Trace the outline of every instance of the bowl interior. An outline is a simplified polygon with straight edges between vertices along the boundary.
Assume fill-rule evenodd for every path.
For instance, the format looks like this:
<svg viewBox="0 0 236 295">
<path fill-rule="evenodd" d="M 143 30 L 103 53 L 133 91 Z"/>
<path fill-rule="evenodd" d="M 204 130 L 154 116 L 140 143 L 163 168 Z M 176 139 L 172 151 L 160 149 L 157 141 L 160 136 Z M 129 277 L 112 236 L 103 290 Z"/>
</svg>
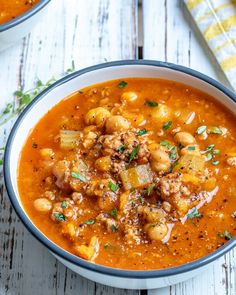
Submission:
<svg viewBox="0 0 236 295">
<path fill-rule="evenodd" d="M 18 120 L 14 128 L 10 137 L 10 144 L 8 145 L 7 158 L 7 172 L 8 182 L 12 186 L 11 190 L 14 194 L 16 199 L 17 205 L 23 213 L 22 204 L 18 194 L 17 181 L 18 160 L 24 144 L 31 130 L 42 117 L 56 104 L 70 94 L 80 89 L 94 84 L 103 82 L 114 79 L 124 79 L 130 77 L 160 78 L 180 82 L 198 89 L 214 97 L 232 111 L 236 115 L 236 105 L 232 98 L 231 98 L 222 91 L 226 91 L 223 86 L 221 90 L 213 85 L 214 83 L 206 77 L 184 68 L 164 66 L 161 63 L 158 65 L 136 63 L 126 64 L 121 63 L 109 64 L 105 64 L 101 66 L 97 66 L 86 69 L 73 74 L 56 83 L 37 98 L 34 101 L 23 113 Z M 38 231 L 26 214 L 26 218 L 30 224 L 31 222 L 31 228 L 35 228 L 36 233 Z"/>
</svg>

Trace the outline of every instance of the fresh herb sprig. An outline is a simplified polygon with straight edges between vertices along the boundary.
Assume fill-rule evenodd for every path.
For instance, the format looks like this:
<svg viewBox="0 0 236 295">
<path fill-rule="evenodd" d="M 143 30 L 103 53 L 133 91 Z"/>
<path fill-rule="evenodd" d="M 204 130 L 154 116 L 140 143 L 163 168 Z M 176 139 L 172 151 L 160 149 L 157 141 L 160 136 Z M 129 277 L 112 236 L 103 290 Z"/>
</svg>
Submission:
<svg viewBox="0 0 236 295">
<path fill-rule="evenodd" d="M 23 109 L 37 96 L 43 91 L 53 84 L 55 82 L 59 79 L 57 78 L 53 77 L 50 79 L 45 83 L 43 83 L 39 78 L 36 82 L 34 87 L 33 88 L 26 91 L 23 91 L 23 89 L 15 91 L 14 95 L 16 99 L 17 105 L 16 109 L 15 107 L 14 109 L 14 103 L 7 103 L 5 107 L 1 112 L 0 110 L 0 126 L 3 126 L 17 115 L 20 114 Z M 73 60 L 71 66 L 71 67 L 66 70 L 62 75 L 62 77 L 74 72 L 75 70 L 75 64 Z M 3 163 L 3 159 L 4 147 L 0 149 L 0 165 L 4 164 Z"/>
</svg>

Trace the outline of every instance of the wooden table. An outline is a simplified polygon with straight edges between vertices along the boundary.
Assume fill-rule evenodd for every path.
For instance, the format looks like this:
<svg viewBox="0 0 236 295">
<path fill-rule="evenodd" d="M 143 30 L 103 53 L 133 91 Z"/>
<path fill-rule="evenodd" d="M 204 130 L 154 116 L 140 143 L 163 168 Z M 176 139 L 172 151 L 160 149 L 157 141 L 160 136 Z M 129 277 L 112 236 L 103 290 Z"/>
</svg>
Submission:
<svg viewBox="0 0 236 295">
<path fill-rule="evenodd" d="M 12 48 L 0 54 L 0 87 L 1 91 L 0 108 L 3 108 L 6 102 L 13 102 L 13 91 L 20 88 L 28 89 L 32 87 L 37 78 L 47 81 L 53 75 L 58 76 L 75 61 L 76 69 L 80 69 L 87 66 L 113 60 L 138 58 L 138 33 L 142 32 L 140 27 L 138 31 L 138 13 L 137 0 L 54 0 L 48 14 L 43 16 L 41 23 L 34 28 L 32 33 Z M 79 276 L 63 266 L 40 244 L 26 231 L 14 212 L 9 201 L 3 185 L 0 191 L 0 295 L 28 295 L 75 294 L 79 295 L 90 294 L 102 295 L 111 294 L 116 294 L 200 295 L 205 294 L 236 295 L 236 276 L 235 249 L 218 261 L 208 272 L 186 282 L 163 289 L 148 291 L 130 291 L 112 288 L 97 284 Z M 143 0 L 143 58 L 162 60 L 176 63 L 191 67 L 226 83 L 225 79 L 211 54 L 196 29 L 181 0 Z M 9 122 L 6 126 L 0 128 L 0 138 L 3 146 L 13 122 Z"/>
</svg>

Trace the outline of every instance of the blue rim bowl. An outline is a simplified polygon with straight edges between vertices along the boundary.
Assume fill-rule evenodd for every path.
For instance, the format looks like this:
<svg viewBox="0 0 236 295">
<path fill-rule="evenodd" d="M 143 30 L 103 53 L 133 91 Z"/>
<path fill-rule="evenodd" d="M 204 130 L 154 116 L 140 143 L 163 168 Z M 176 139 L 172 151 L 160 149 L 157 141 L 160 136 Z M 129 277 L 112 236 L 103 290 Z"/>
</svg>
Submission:
<svg viewBox="0 0 236 295">
<path fill-rule="evenodd" d="M 185 273 L 202 267 L 216 260 L 225 254 L 235 246 L 236 246 L 236 236 L 219 248 L 210 254 L 192 262 L 175 267 L 155 270 L 126 270 L 108 267 L 92 263 L 70 253 L 64 250 L 46 238 L 42 232 L 36 228 L 29 220 L 26 214 L 20 204 L 14 191 L 9 168 L 11 151 L 13 149 L 12 142 L 17 132 L 19 125 L 27 113 L 31 111 L 32 107 L 45 97 L 48 93 L 57 87 L 68 82 L 74 78 L 95 70 L 110 67 L 133 65 L 144 65 L 165 68 L 184 73 L 197 78 L 213 86 L 222 92 L 235 102 L 236 102 L 236 96 L 233 92 L 217 81 L 201 73 L 186 67 L 165 62 L 146 60 L 126 60 L 120 61 L 110 62 L 89 67 L 73 73 L 59 80 L 45 90 L 34 99 L 23 111 L 15 123 L 8 138 L 4 160 L 4 176 L 6 188 L 12 205 L 21 221 L 32 235 L 44 245 L 49 250 L 61 258 L 75 265 L 95 272 L 116 277 L 142 279 L 167 277 Z"/>
</svg>

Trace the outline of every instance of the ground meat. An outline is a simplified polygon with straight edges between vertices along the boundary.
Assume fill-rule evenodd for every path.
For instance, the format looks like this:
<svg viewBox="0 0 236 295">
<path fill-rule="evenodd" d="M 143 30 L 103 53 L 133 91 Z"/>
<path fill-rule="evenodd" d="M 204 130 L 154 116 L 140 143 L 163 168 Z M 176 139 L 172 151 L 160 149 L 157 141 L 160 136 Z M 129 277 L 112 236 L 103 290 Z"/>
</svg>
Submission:
<svg viewBox="0 0 236 295">
<path fill-rule="evenodd" d="M 132 131 L 116 132 L 111 135 L 103 135 L 98 139 L 98 143 L 102 144 L 102 154 L 105 156 L 111 156 L 113 161 L 120 161 L 129 162 L 130 155 L 135 147 L 139 146 L 139 149 L 135 159 L 138 163 L 147 163 L 149 159 L 150 155 L 146 143 L 146 137 L 137 137 L 136 134 L 137 131 L 133 130 Z"/>
<path fill-rule="evenodd" d="M 57 179 L 55 183 L 60 189 L 66 192 L 70 192 L 71 190 L 71 188 L 69 182 L 71 173 L 70 170 L 70 161 L 62 160 L 57 162 L 56 162 L 53 167 L 53 174 L 56 178 Z"/>
<path fill-rule="evenodd" d="M 161 194 L 161 195 L 164 199 L 169 197 L 172 195 L 182 195 L 189 196 L 190 194 L 190 192 L 187 186 L 183 184 L 182 180 L 181 179 L 181 173 L 171 173 L 161 178 L 160 183 L 159 181 L 159 186 Z"/>
</svg>

